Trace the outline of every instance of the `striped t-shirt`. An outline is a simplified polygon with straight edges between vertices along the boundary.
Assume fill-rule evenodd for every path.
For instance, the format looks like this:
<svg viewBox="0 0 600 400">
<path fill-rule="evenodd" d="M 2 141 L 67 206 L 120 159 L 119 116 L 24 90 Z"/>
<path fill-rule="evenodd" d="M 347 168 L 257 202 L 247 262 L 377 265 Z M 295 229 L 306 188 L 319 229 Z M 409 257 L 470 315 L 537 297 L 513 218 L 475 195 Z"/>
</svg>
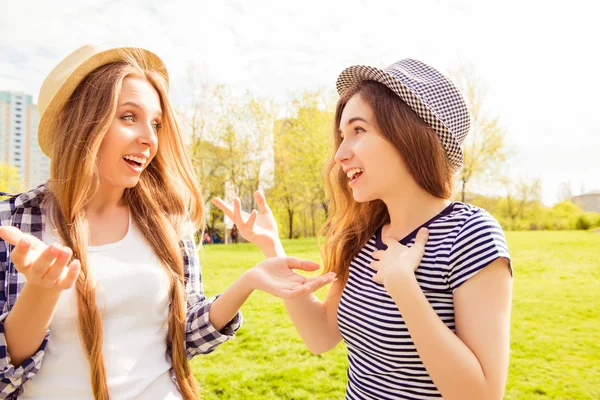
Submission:
<svg viewBox="0 0 600 400">
<path fill-rule="evenodd" d="M 349 274 L 338 308 L 338 326 L 348 349 L 349 366 L 346 399 L 421 399 L 442 398 L 440 393 L 427 372 L 420 358 L 397 306 L 382 285 L 375 283 L 372 278 L 375 272 L 370 266 L 373 250 L 387 248 L 381 241 L 381 227 L 351 262 Z M 499 257 L 510 258 L 503 232 L 497 221 L 487 212 L 474 206 L 455 201 L 439 214 L 423 225 L 429 229 L 429 237 L 421 263 L 415 273 L 419 284 L 426 297 L 441 320 L 455 333 L 455 325 L 453 298 L 453 291 L 483 268 Z M 418 228 L 399 242 L 409 247 L 413 245 Z"/>
</svg>

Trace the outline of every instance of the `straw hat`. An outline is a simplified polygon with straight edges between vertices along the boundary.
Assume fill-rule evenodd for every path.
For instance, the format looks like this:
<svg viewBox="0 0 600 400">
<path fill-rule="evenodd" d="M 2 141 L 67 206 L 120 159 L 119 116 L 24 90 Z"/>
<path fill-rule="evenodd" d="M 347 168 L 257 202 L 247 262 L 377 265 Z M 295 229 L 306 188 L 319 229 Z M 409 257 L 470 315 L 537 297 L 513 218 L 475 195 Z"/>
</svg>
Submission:
<svg viewBox="0 0 600 400">
<path fill-rule="evenodd" d="M 41 86 L 38 99 L 38 111 L 40 118 L 38 129 L 38 140 L 40 147 L 45 154 L 51 158 L 53 137 L 56 133 L 55 124 L 62 108 L 78 86 L 86 76 L 99 67 L 114 62 L 125 61 L 132 58 L 139 61 L 141 65 L 148 69 L 154 70 L 164 76 L 168 83 L 168 75 L 165 65 L 157 55 L 147 50 L 141 48 L 85 45 L 64 58 L 48 75 Z"/>
</svg>

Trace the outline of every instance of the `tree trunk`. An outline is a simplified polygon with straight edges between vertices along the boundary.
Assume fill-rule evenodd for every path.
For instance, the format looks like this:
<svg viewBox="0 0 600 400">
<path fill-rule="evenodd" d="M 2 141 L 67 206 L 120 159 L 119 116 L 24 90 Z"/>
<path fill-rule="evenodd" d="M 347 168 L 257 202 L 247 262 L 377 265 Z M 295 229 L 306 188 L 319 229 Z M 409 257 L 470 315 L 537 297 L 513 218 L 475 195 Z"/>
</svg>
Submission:
<svg viewBox="0 0 600 400">
<path fill-rule="evenodd" d="M 293 209 L 288 208 L 287 210 L 288 214 L 289 222 L 289 234 L 288 238 L 291 239 L 293 238 L 293 217 L 294 213 Z"/>
</svg>

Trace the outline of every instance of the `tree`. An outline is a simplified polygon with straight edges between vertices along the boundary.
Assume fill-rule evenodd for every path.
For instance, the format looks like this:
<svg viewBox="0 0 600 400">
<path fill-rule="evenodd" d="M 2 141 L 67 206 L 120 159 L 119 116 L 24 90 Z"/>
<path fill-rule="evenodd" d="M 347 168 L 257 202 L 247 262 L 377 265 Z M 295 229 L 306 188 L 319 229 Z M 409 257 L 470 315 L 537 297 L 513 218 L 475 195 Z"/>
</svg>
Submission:
<svg viewBox="0 0 600 400">
<path fill-rule="evenodd" d="M 0 191 L 10 193 L 12 194 L 20 192 L 23 190 L 23 184 L 20 179 L 20 175 L 17 167 L 4 164 L 0 164 Z"/>
<path fill-rule="evenodd" d="M 295 216 L 301 217 L 303 235 L 315 235 L 319 215 L 325 216 L 326 200 L 322 173 L 325 163 L 329 146 L 332 114 L 327 108 L 327 103 L 320 92 L 304 93 L 304 94 L 293 101 L 289 113 L 291 117 L 284 120 L 277 121 L 275 128 L 275 150 L 274 187 L 271 192 L 275 205 L 280 207 L 285 211 L 287 219 L 288 237 L 292 238 L 299 234 L 295 229 Z M 310 228 L 307 221 L 310 217 Z"/>
<path fill-rule="evenodd" d="M 463 203 L 466 199 L 468 189 L 472 183 L 485 178 L 495 177 L 499 164 L 506 160 L 509 154 L 505 138 L 506 130 L 500 126 L 499 118 L 490 114 L 485 108 L 485 102 L 487 87 L 475 74 L 472 67 L 463 67 L 451 73 L 455 82 L 464 95 L 465 100 L 471 111 L 472 117 L 471 130 L 464 143 L 464 165 L 460 172 L 459 181 L 460 198 Z"/>
</svg>

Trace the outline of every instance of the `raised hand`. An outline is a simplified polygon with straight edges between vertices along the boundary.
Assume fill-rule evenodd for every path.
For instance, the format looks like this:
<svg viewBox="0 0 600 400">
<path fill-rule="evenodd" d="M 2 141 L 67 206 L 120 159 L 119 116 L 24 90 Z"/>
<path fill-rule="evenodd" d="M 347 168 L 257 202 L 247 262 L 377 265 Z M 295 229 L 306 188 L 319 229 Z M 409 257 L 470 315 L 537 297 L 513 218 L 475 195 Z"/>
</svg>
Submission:
<svg viewBox="0 0 600 400">
<path fill-rule="evenodd" d="M 10 257 L 17 271 L 26 277 L 27 285 L 56 291 L 60 291 L 71 288 L 75 283 L 80 271 L 80 264 L 77 259 L 69 262 L 72 256 L 72 249 L 55 243 L 49 246 L 33 236 L 26 234 L 14 227 L 0 227 L 0 237 L 16 247 L 11 251 Z"/>
<path fill-rule="evenodd" d="M 388 246 L 386 250 L 377 250 L 372 253 L 372 257 L 379 261 L 371 262 L 371 266 L 377 273 L 372 277 L 376 282 L 385 286 L 389 283 L 403 279 L 409 274 L 414 274 L 420 263 L 424 253 L 424 248 L 429 236 L 427 228 L 421 228 L 418 232 L 414 244 L 410 248 L 399 243 L 396 239 L 389 237 L 382 238 L 383 243 Z"/>
<path fill-rule="evenodd" d="M 296 273 L 294 270 L 313 271 L 320 269 L 320 265 L 312 261 L 302 260 L 292 257 L 274 257 L 261 262 L 246 272 L 253 288 L 261 290 L 282 298 L 293 298 L 308 293 L 313 292 L 335 280 L 335 273 L 329 273 L 316 277 L 306 277 Z"/>
<path fill-rule="evenodd" d="M 217 197 L 212 200 L 212 203 L 220 209 L 234 222 L 243 238 L 258 246 L 266 256 L 271 256 L 282 253 L 277 251 L 282 249 L 279 237 L 277 224 L 262 192 L 257 191 L 253 194 L 259 210 L 254 210 L 249 214 L 241 210 L 241 203 L 238 197 L 235 198 L 232 205 Z"/>
</svg>

